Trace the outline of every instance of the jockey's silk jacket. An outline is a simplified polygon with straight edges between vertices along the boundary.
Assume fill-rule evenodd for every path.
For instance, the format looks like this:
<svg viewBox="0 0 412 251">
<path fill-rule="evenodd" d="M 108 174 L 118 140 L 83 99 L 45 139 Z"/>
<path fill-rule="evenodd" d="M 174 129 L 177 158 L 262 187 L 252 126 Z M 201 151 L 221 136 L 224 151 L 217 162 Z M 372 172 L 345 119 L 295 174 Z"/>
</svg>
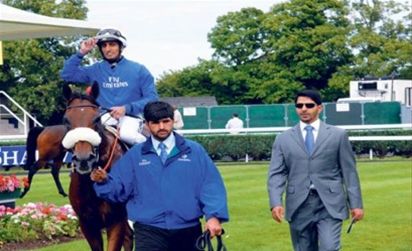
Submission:
<svg viewBox="0 0 412 251">
<path fill-rule="evenodd" d="M 101 107 L 110 108 L 116 106 L 126 106 L 126 114 L 137 115 L 141 114 L 145 105 L 149 102 L 158 100 L 158 96 L 153 77 L 145 66 L 136 62 L 123 58 L 114 65 L 105 60 L 93 64 L 89 66 L 81 66 L 83 55 L 79 51 L 70 57 L 65 63 L 60 76 L 67 82 L 84 83 L 92 84 L 97 82 L 99 86 L 99 95 L 97 101 Z"/>
</svg>

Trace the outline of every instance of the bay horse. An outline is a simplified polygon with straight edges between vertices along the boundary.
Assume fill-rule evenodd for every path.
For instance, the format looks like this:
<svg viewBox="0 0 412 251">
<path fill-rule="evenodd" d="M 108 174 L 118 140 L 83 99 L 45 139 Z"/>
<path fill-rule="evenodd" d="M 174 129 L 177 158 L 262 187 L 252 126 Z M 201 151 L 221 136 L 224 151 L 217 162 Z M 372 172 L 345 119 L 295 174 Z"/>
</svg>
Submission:
<svg viewBox="0 0 412 251">
<path fill-rule="evenodd" d="M 63 125 L 54 125 L 56 126 L 38 127 L 32 127 L 29 131 L 26 143 L 26 151 L 27 157 L 24 169 L 29 170 L 28 177 L 28 186 L 24 188 L 19 197 L 23 198 L 29 190 L 34 176 L 38 170 L 44 167 L 50 167 L 52 175 L 59 193 L 60 194 L 65 197 L 67 196 L 61 184 L 59 177 L 60 170 L 63 164 L 63 160 L 67 151 L 61 144 L 63 138 L 67 131 L 67 127 Z M 38 149 L 38 159 L 36 162 L 36 149 Z M 49 163 L 53 160 L 53 164 Z"/>
<path fill-rule="evenodd" d="M 72 164 L 73 168 L 69 187 L 69 200 L 79 220 L 81 230 L 87 241 L 92 251 L 104 251 L 103 243 L 102 230 L 105 229 L 107 234 L 107 251 L 120 251 L 123 245 L 124 251 L 132 251 L 133 245 L 133 232 L 128 223 L 127 213 L 125 203 L 111 203 L 97 196 L 94 190 L 90 174 L 94 168 L 103 167 L 109 172 L 111 167 L 127 150 L 124 144 L 119 143 L 117 136 L 107 131 L 101 122 L 101 118 L 99 112 L 99 106 L 96 100 L 99 94 L 99 88 L 97 83 L 94 82 L 90 95 L 84 95 L 73 91 L 67 84 L 63 85 L 63 96 L 68 101 L 63 121 L 68 131 L 62 142 L 63 146 L 72 152 Z"/>
</svg>

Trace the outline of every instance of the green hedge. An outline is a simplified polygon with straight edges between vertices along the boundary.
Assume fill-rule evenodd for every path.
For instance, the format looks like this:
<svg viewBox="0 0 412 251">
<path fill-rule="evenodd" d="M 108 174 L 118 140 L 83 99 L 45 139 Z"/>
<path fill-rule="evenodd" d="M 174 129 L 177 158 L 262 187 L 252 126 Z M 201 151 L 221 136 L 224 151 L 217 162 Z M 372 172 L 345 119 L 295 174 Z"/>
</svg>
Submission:
<svg viewBox="0 0 412 251">
<path fill-rule="evenodd" d="M 369 149 L 373 149 L 375 156 L 380 158 L 384 158 L 388 154 L 392 154 L 396 156 L 408 157 L 412 157 L 412 141 L 353 141 L 352 145 L 356 154 L 362 154 L 369 153 Z M 381 131 L 355 132 L 349 132 L 349 136 L 405 136 L 412 136 L 412 130 L 383 130 Z"/>
<path fill-rule="evenodd" d="M 9 146 L 24 145 L 26 144 L 26 141 L 24 140 L 20 140 L 18 141 L 0 141 L 0 147 L 3 146 Z"/>
<path fill-rule="evenodd" d="M 220 135 L 198 136 L 184 135 L 187 137 L 203 145 L 213 160 L 217 161 L 221 160 L 225 157 L 229 157 L 233 160 L 237 160 L 240 158 L 244 158 L 246 153 L 254 160 L 265 160 L 270 158 L 272 145 L 276 137 L 275 134 L 241 134 L 237 135 Z M 368 154 L 371 148 L 376 156 L 383 159 L 388 154 L 392 154 L 397 156 L 408 157 L 412 156 L 412 141 L 352 141 L 353 150 L 357 155 Z M 368 131 L 348 132 L 349 136 L 393 136 L 412 135 L 412 130 L 387 130 L 385 131 Z"/>
<path fill-rule="evenodd" d="M 274 134 L 260 135 L 252 135 L 250 134 L 242 135 L 221 135 L 199 136 L 187 136 L 187 138 L 191 139 L 199 143 L 206 149 L 213 160 L 221 160 L 225 157 L 229 157 L 234 160 L 237 160 L 241 158 L 244 158 L 246 153 L 255 160 L 264 160 L 270 158 L 272 145 L 276 136 Z"/>
</svg>

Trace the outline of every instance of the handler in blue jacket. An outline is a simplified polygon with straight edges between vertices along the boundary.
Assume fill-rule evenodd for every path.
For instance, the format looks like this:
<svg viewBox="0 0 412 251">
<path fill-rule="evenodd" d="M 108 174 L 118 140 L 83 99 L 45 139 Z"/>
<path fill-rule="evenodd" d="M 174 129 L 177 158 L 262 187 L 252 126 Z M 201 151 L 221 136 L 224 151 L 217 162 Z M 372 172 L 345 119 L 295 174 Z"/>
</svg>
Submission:
<svg viewBox="0 0 412 251">
<path fill-rule="evenodd" d="M 200 220 L 205 215 L 206 223 L 204 228 L 210 230 L 212 237 L 223 234 L 221 223 L 229 221 L 226 192 L 221 175 L 203 147 L 195 142 L 184 138 L 173 131 L 174 117 L 174 109 L 170 104 L 160 101 L 154 101 L 147 104 L 144 109 L 144 115 L 146 126 L 150 129 L 151 135 L 146 142 L 136 145 L 117 161 L 108 174 L 101 168 L 93 170 L 90 178 L 95 181 L 94 188 L 98 196 L 113 202 L 127 202 L 127 210 L 129 219 L 134 222 L 136 250 L 165 251 L 193 251 L 197 250 L 195 246 L 196 240 L 202 233 Z M 163 145 L 166 153 L 161 151 Z"/>
</svg>

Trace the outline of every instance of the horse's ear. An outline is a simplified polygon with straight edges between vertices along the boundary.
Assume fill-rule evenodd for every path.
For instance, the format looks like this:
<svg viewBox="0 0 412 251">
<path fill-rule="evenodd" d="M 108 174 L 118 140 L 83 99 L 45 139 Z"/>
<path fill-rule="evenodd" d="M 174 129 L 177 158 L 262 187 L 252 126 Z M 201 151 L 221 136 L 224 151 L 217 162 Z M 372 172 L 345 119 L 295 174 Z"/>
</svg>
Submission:
<svg viewBox="0 0 412 251">
<path fill-rule="evenodd" d="M 92 87 L 90 95 L 92 97 L 96 100 L 99 94 L 99 85 L 97 81 L 94 81 L 92 85 Z"/>
<path fill-rule="evenodd" d="M 62 87 L 63 95 L 63 97 L 67 100 L 65 101 L 69 101 L 72 93 L 72 91 L 69 85 L 69 82 L 68 84 L 67 82 L 63 84 L 63 89 Z"/>
</svg>

